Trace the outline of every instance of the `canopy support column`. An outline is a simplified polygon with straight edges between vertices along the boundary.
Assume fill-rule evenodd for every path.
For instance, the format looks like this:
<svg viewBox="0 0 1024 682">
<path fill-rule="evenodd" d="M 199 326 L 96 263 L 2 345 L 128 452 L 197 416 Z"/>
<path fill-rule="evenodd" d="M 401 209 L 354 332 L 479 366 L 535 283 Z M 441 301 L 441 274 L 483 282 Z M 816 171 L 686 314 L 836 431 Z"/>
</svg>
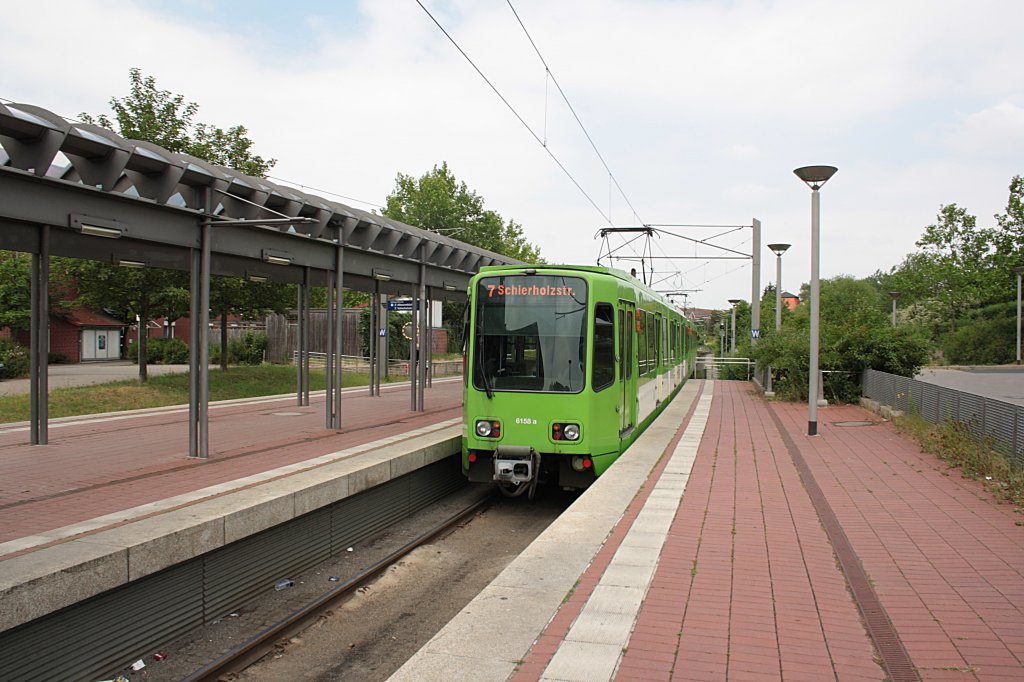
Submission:
<svg viewBox="0 0 1024 682">
<path fill-rule="evenodd" d="M 48 443 L 48 364 L 49 342 L 49 296 L 48 292 L 50 227 L 44 224 L 40 226 L 38 252 L 33 254 L 31 259 L 30 310 L 30 445 L 44 445 Z"/>
</svg>

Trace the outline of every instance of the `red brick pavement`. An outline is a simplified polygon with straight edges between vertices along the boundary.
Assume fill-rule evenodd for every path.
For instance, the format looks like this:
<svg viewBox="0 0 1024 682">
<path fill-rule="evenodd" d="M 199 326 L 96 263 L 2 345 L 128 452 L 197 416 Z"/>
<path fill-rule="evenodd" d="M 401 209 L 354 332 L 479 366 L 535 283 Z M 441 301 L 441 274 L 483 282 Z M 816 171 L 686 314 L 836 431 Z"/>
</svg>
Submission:
<svg viewBox="0 0 1024 682">
<path fill-rule="evenodd" d="M 188 459 L 188 411 L 150 412 L 123 419 L 88 419 L 69 425 L 50 424 L 48 446 L 28 446 L 28 431 L 0 428 L 0 542 L 18 539 L 327 454 L 460 416 L 462 383 L 457 381 L 436 381 L 425 393 L 426 413 L 411 413 L 408 387 L 385 387 L 382 396 L 370 398 L 366 389 L 342 394 L 342 430 L 325 430 L 324 395 L 311 397 L 311 406 L 296 406 L 295 398 L 229 405 L 210 405 L 208 460 Z"/>
<path fill-rule="evenodd" d="M 806 437 L 806 405 L 765 402 L 747 383 L 716 382 L 710 416 L 684 496 L 616 676 L 617 680 L 880 680 L 886 678 L 828 541 L 777 427 L 780 421 L 806 461 L 848 537 L 922 680 L 1024 680 L 1024 528 L 1015 524 L 1024 518 L 1009 507 L 996 504 L 980 483 L 966 479 L 894 432 L 892 426 L 856 406 L 830 406 L 819 410 L 819 437 Z M 538 679 L 639 509 L 630 509 L 569 600 L 542 634 L 514 680 Z M 835 426 L 848 421 L 873 421 L 871 426 Z"/>
</svg>

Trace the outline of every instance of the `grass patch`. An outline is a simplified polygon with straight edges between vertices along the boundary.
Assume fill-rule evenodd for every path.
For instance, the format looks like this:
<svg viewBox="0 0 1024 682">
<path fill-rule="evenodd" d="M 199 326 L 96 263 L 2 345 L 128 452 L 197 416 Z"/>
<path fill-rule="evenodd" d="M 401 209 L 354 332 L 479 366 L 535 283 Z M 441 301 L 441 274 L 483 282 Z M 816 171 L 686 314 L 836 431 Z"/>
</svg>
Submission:
<svg viewBox="0 0 1024 682">
<path fill-rule="evenodd" d="M 184 404 L 189 402 L 188 373 L 152 376 L 146 384 L 139 384 L 135 379 L 85 386 L 54 389 L 49 392 L 49 416 L 53 418 Z M 297 390 L 295 366 L 266 364 L 261 366 L 232 366 L 226 372 L 219 369 L 211 369 L 209 376 L 210 401 L 214 401 L 293 393 Z M 0 424 L 30 420 L 29 394 L 0 397 Z M 342 373 L 344 387 L 369 385 L 369 378 L 366 372 L 346 371 Z M 310 391 L 323 390 L 326 386 L 326 373 L 313 367 L 310 371 Z"/>
<path fill-rule="evenodd" d="M 899 431 L 914 437 L 924 451 L 935 455 L 952 466 L 959 469 L 965 478 L 981 481 L 999 503 L 1008 503 L 1014 505 L 1018 511 L 1024 510 L 1024 468 L 994 448 L 992 438 L 976 436 L 965 423 L 948 421 L 935 425 L 914 414 L 906 414 L 895 419 L 894 423 Z"/>
</svg>

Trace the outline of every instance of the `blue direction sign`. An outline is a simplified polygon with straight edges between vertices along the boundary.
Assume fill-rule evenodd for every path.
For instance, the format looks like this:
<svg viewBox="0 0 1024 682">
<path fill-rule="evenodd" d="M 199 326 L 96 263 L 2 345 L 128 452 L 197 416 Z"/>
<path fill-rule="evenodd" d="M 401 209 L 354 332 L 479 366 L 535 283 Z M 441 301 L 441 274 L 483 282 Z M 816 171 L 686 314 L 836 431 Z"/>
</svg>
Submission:
<svg viewBox="0 0 1024 682">
<path fill-rule="evenodd" d="M 388 310 L 391 312 L 411 312 L 413 309 L 413 299 L 392 299 L 387 302 Z"/>
<path fill-rule="evenodd" d="M 751 338 L 754 339 L 758 339 L 760 334 L 760 330 L 758 329 L 751 329 Z"/>
</svg>

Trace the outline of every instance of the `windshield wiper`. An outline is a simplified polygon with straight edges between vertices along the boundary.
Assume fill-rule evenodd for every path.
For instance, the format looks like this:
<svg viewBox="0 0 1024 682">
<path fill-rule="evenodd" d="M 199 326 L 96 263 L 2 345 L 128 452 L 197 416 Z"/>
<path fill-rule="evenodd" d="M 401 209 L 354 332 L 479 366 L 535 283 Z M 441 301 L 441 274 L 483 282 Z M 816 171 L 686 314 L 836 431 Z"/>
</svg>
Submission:
<svg viewBox="0 0 1024 682">
<path fill-rule="evenodd" d="M 489 399 L 493 399 L 493 392 L 486 374 L 485 366 L 483 360 L 483 335 L 478 333 L 476 347 L 477 363 L 476 363 L 486 394 Z"/>
</svg>

